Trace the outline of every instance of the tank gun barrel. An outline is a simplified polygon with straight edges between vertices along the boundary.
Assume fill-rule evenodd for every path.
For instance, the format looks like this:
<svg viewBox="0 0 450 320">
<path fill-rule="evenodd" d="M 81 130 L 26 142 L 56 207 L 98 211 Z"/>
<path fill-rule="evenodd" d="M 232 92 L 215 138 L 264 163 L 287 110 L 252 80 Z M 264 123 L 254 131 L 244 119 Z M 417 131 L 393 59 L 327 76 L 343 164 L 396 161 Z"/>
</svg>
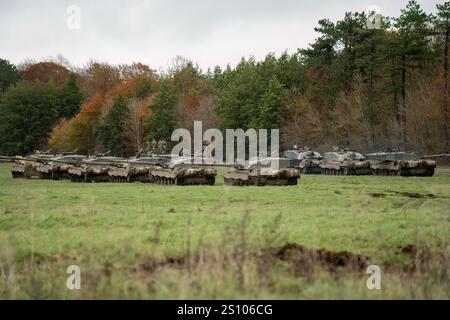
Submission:
<svg viewBox="0 0 450 320">
<path fill-rule="evenodd" d="M 0 162 L 13 162 L 17 160 L 21 160 L 23 159 L 22 157 L 18 157 L 4 156 L 0 156 Z"/>
<path fill-rule="evenodd" d="M 450 154 L 436 154 L 434 155 L 425 155 L 420 158 L 423 159 L 438 158 L 443 158 L 448 157 L 446 158 L 450 157 Z"/>
</svg>

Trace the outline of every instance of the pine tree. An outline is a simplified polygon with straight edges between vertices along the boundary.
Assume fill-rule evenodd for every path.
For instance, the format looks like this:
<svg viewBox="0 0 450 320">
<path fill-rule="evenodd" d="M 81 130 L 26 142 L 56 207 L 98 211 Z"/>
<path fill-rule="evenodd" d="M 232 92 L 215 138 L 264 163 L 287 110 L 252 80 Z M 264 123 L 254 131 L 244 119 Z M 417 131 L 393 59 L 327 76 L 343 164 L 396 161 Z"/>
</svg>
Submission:
<svg viewBox="0 0 450 320">
<path fill-rule="evenodd" d="M 61 90 L 61 104 L 59 108 L 59 117 L 68 119 L 76 115 L 80 111 L 80 107 L 82 103 L 83 97 L 83 93 L 79 88 L 76 82 L 76 75 L 72 72 L 64 85 Z"/>
<path fill-rule="evenodd" d="M 146 126 L 148 130 L 147 141 L 151 141 L 156 140 L 156 141 L 163 140 L 169 143 L 173 131 L 176 125 L 176 116 L 175 107 L 178 100 L 173 85 L 167 79 L 162 82 L 160 91 L 156 97 L 154 102 L 150 107 L 150 116 Z"/>
<path fill-rule="evenodd" d="M 102 123 L 97 128 L 97 134 L 105 149 L 109 151 L 114 155 L 119 156 L 125 156 L 125 142 L 124 125 L 129 115 L 129 111 L 126 100 L 121 94 L 120 96 L 115 97 L 111 108 L 104 118 Z"/>
<path fill-rule="evenodd" d="M 9 62 L 9 61 L 2 59 L 0 59 L 0 93 L 4 93 L 9 87 L 16 84 L 21 78 L 21 76 L 19 72 L 14 65 Z"/>
<path fill-rule="evenodd" d="M 259 114 L 257 118 L 258 122 L 256 127 L 264 129 L 278 129 L 281 123 L 281 119 L 282 111 L 281 113 L 282 103 L 283 85 L 279 81 L 275 76 L 271 78 L 266 91 L 261 99 Z"/>
<path fill-rule="evenodd" d="M 395 26 L 397 29 L 397 43 L 396 53 L 400 59 L 399 63 L 400 83 L 401 107 L 398 113 L 398 120 L 401 130 L 401 138 L 404 148 L 407 142 L 406 111 L 406 87 L 408 74 L 414 69 L 423 67 L 432 57 L 432 52 L 429 43 L 429 24 L 431 21 L 431 16 L 424 12 L 416 0 L 410 0 L 407 5 L 406 9 L 401 10 L 401 16 L 395 20 Z"/>
<path fill-rule="evenodd" d="M 14 155 L 15 154 L 23 155 L 43 147 L 46 143 L 49 133 L 58 120 L 59 90 L 55 85 L 50 82 L 46 84 L 35 82 L 20 82 L 14 87 L 12 87 L 6 91 L 2 98 L 0 106 L 0 154 Z"/>
</svg>

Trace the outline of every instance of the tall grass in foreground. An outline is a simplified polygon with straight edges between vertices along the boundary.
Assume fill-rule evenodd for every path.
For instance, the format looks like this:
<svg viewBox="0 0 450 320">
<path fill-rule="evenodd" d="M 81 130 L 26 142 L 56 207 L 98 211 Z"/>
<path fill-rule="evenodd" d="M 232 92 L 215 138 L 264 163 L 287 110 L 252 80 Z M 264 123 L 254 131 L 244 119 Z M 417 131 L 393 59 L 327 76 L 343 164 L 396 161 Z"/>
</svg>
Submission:
<svg viewBox="0 0 450 320">
<path fill-rule="evenodd" d="M 333 258 L 334 252 L 309 249 L 298 245 L 277 246 L 278 243 L 285 243 L 290 236 L 280 231 L 283 217 L 278 214 L 256 234 L 248 232 L 251 217 L 248 211 L 234 228 L 226 227 L 217 239 L 217 245 L 204 244 L 201 240 L 194 248 L 192 244 L 192 228 L 190 219 L 184 230 L 184 254 L 175 256 L 165 256 L 161 248 L 159 235 L 161 226 L 157 223 L 151 232 L 152 248 L 146 256 L 127 266 L 119 266 L 116 261 L 96 261 L 95 253 L 89 252 L 73 257 L 65 256 L 39 256 L 30 252 L 30 256 L 22 257 L 16 251 L 18 239 L 12 238 L 1 245 L 0 262 L 0 298 L 5 299 L 157 299 L 361 299 L 450 299 L 450 247 L 444 244 L 438 253 L 431 248 L 410 245 L 399 249 L 398 253 L 405 259 L 400 262 L 394 262 L 382 265 L 382 290 L 367 290 L 365 266 L 377 262 L 368 257 L 348 252 L 340 257 L 349 257 L 341 261 L 339 257 Z M 70 291 L 65 287 L 66 279 L 65 268 L 72 263 L 82 266 L 81 290 Z M 248 243 L 258 243 L 259 250 L 250 249 Z"/>
</svg>

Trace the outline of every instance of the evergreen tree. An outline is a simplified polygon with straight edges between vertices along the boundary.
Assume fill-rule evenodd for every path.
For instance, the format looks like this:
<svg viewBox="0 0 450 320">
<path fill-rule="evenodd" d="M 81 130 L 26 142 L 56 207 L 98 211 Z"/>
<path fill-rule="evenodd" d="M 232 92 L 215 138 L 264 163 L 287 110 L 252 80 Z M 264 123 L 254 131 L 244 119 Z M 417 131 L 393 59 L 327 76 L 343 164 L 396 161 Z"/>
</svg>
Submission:
<svg viewBox="0 0 450 320">
<path fill-rule="evenodd" d="M 83 94 L 77 85 L 76 80 L 76 75 L 72 72 L 64 85 L 61 90 L 61 104 L 59 108 L 59 117 L 68 119 L 74 116 L 79 112 L 83 99 Z"/>
<path fill-rule="evenodd" d="M 111 108 L 104 118 L 102 122 L 97 128 L 97 134 L 104 148 L 109 151 L 114 155 L 119 156 L 124 156 L 126 148 L 125 145 L 124 125 L 129 115 L 129 111 L 126 100 L 121 94 L 120 96 L 115 97 Z"/>
<path fill-rule="evenodd" d="M 15 86 L 6 91 L 1 101 L 0 108 L 0 154 L 12 155 L 17 154 L 23 155 L 40 148 L 44 146 L 46 142 L 51 129 L 56 123 L 58 119 L 59 89 L 52 83 L 45 84 L 36 82 L 31 83 L 25 82 L 20 82 Z"/>
<path fill-rule="evenodd" d="M 21 78 L 21 76 L 15 66 L 8 61 L 3 59 L 0 59 L 0 93 L 4 93 L 9 87 L 16 84 Z"/>
<path fill-rule="evenodd" d="M 150 141 L 157 140 L 155 141 L 163 140 L 169 143 L 173 131 L 176 127 L 176 116 L 175 107 L 178 100 L 172 83 L 168 79 L 162 80 L 162 82 L 160 91 L 156 97 L 154 102 L 150 107 L 150 112 L 151 114 L 146 125 L 148 130 L 147 140 Z"/>
<path fill-rule="evenodd" d="M 149 94 L 153 92 L 155 90 L 154 89 L 151 83 L 148 78 L 143 78 L 139 83 L 136 89 L 135 93 L 135 97 L 139 99 L 143 99 L 149 96 Z"/>
<path fill-rule="evenodd" d="M 234 70 L 227 69 L 222 80 L 223 86 L 219 91 L 218 104 L 217 111 L 222 121 L 222 129 L 233 128 L 241 128 L 245 130 L 251 127 L 258 115 L 259 104 L 261 95 L 264 94 L 265 82 L 269 81 L 265 79 L 257 72 L 261 65 L 258 66 L 253 59 L 245 60 L 243 58 Z"/>
<path fill-rule="evenodd" d="M 270 129 L 279 129 L 281 122 L 282 111 L 281 113 L 282 103 L 283 86 L 275 76 L 271 78 L 266 91 L 261 99 L 259 114 L 257 118 L 258 120 L 257 128 Z"/>
<path fill-rule="evenodd" d="M 403 147 L 405 147 L 407 134 L 406 119 L 406 87 L 408 74 L 414 69 L 424 67 L 432 58 L 432 54 L 429 36 L 430 32 L 429 27 L 431 20 L 431 16 L 424 12 L 416 0 L 410 0 L 407 5 L 406 9 L 401 10 L 401 16 L 395 20 L 395 26 L 397 30 L 396 42 L 397 41 L 396 53 L 400 60 L 398 65 L 400 77 L 401 108 L 398 113 L 398 120 L 401 130 L 401 136 Z"/>
</svg>

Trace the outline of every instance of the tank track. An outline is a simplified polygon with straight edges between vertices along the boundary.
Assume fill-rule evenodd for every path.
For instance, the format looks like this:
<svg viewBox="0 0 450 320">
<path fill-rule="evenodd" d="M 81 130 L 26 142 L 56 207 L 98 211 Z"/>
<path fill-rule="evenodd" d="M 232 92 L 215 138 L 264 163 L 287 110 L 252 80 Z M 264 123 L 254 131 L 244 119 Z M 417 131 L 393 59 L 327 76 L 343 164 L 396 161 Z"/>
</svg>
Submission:
<svg viewBox="0 0 450 320">
<path fill-rule="evenodd" d="M 321 173 L 324 175 L 334 175 L 345 176 L 349 175 L 349 171 L 348 168 L 341 168 L 340 170 L 327 168 L 321 168 Z"/>
<path fill-rule="evenodd" d="M 293 186 L 298 185 L 298 179 L 294 177 L 292 177 L 284 179 L 279 178 L 277 179 L 260 179 L 252 177 L 251 176 L 248 180 L 229 178 L 224 178 L 224 184 L 230 186 Z"/>
</svg>

